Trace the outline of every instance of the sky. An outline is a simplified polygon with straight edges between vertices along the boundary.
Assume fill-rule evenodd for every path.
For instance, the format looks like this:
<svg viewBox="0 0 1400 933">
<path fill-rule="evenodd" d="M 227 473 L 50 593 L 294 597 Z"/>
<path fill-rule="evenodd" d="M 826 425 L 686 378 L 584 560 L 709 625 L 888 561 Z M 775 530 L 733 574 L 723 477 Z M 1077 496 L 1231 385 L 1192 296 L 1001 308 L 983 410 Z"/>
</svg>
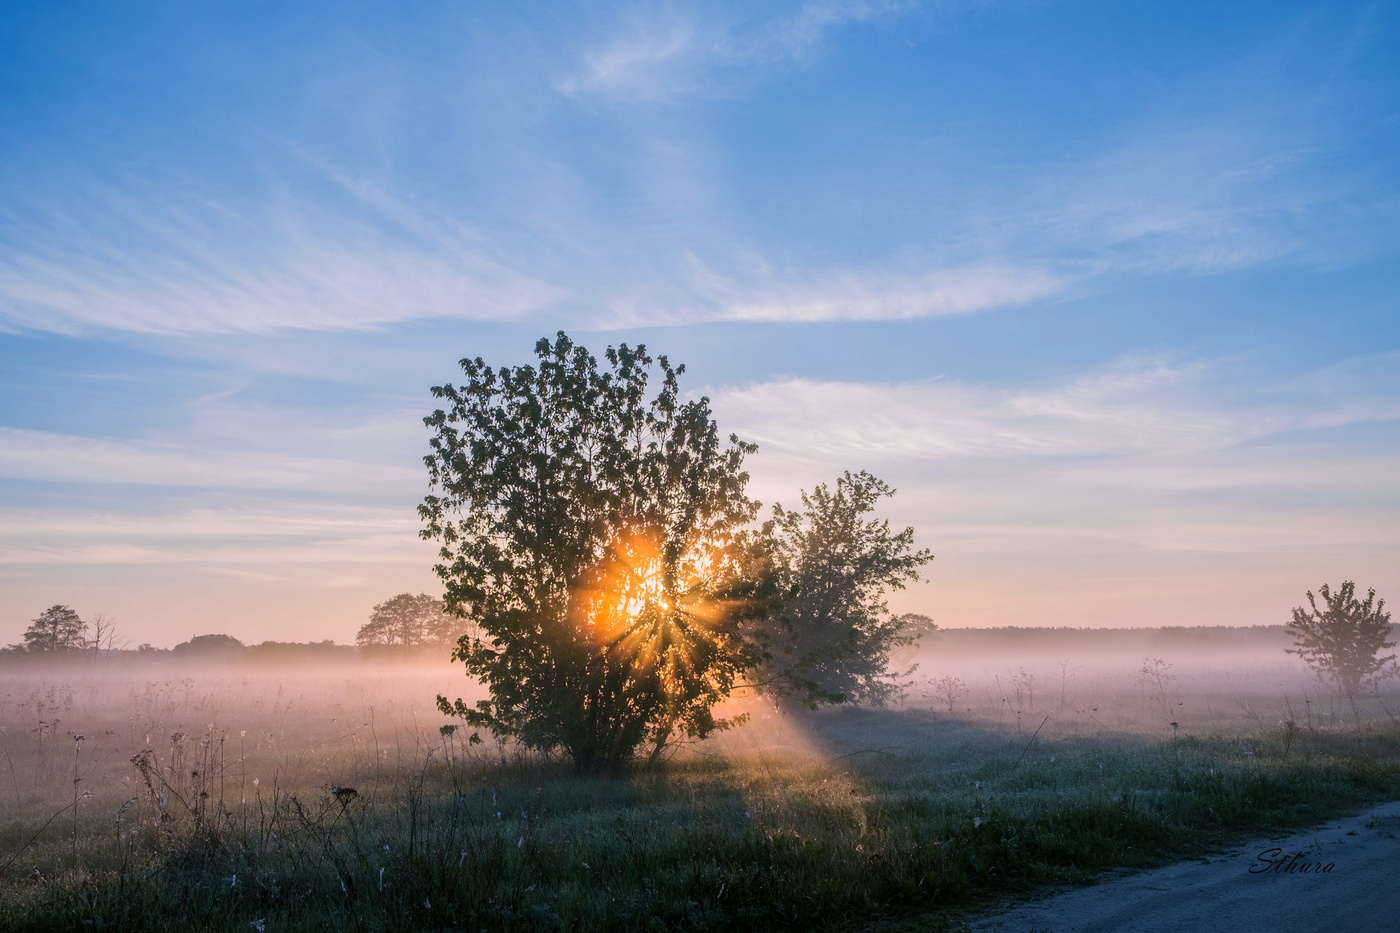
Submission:
<svg viewBox="0 0 1400 933">
<path fill-rule="evenodd" d="M 595 352 L 624 341 L 686 363 L 685 392 L 710 397 L 720 429 L 756 443 L 750 493 L 769 504 L 849 470 L 868 470 L 899 489 L 880 512 L 936 554 L 925 578 L 890 601 L 946 626 L 1278 625 L 1319 584 L 1349 579 L 1400 600 L 1400 5 L 1392 3 L 876 2 L 597 3 L 89 3 L 49 0 L 0 6 L 0 645 L 53 603 L 114 617 L 130 642 L 165 646 L 211 631 L 249 640 L 351 640 L 373 605 L 403 591 L 441 592 L 414 508 L 424 495 L 430 387 L 460 379 L 459 358 L 525 364 L 537 339 L 562 329 Z"/>
</svg>

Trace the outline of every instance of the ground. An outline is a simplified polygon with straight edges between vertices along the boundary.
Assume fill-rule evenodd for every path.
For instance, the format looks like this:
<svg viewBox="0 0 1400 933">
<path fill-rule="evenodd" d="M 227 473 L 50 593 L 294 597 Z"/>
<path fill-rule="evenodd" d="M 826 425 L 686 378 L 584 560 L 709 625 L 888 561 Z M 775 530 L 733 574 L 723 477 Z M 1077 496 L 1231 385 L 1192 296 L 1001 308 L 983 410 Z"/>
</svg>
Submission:
<svg viewBox="0 0 1400 933">
<path fill-rule="evenodd" d="M 1259 836 L 1225 853 L 1110 878 L 1092 887 L 1056 893 L 1006 910 L 995 910 L 967 924 L 973 933 L 1211 933 L 1225 929 L 1235 933 L 1388 933 L 1400 927 L 1400 887 L 1395 876 L 1400 867 L 1400 803 L 1388 803 L 1298 834 Z M 1302 872 L 1320 865 L 1329 870 Z"/>
</svg>

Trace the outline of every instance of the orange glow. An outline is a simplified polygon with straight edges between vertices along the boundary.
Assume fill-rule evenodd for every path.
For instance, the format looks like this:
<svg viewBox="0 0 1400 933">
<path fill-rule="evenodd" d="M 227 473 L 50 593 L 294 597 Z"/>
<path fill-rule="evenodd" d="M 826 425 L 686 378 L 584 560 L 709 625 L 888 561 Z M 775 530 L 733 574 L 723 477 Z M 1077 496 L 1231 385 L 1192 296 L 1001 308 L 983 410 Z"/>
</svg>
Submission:
<svg viewBox="0 0 1400 933">
<path fill-rule="evenodd" d="M 714 564 L 712 549 L 696 546 L 672 559 L 669 568 L 664 548 L 653 535 L 634 533 L 621 536 L 588 585 L 577 591 L 574 611 L 576 623 L 592 644 L 627 658 L 659 674 L 670 683 L 679 683 L 690 671 L 697 627 L 709 628 L 720 614 L 720 608 L 704 597 L 700 585 Z"/>
</svg>

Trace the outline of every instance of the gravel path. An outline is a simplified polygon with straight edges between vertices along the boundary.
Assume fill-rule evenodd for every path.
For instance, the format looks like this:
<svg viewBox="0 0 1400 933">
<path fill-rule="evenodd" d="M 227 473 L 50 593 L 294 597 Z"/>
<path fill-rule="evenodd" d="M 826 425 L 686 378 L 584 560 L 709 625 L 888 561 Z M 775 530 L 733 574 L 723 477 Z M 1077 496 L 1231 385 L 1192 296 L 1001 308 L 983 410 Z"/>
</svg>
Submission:
<svg viewBox="0 0 1400 933">
<path fill-rule="evenodd" d="M 1049 896 L 1042 900 L 974 919 L 969 928 L 980 933 L 1199 933 L 1222 931 L 1234 933 L 1393 933 L 1400 930 L 1400 804 L 1387 804 L 1297 835 L 1259 839 L 1223 857 L 1187 862 L 1108 880 L 1098 885 Z"/>
</svg>

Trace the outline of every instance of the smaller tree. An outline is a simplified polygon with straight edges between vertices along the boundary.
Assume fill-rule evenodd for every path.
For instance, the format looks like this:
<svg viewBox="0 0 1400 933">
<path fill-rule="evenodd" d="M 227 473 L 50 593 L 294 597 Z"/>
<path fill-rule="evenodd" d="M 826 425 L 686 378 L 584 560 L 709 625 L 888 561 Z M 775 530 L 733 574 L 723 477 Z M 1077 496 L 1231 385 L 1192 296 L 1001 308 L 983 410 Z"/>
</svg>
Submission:
<svg viewBox="0 0 1400 933">
<path fill-rule="evenodd" d="M 442 601 L 422 593 L 415 595 L 404 592 L 374 607 L 369 620 L 357 633 L 356 641 L 361 647 L 378 646 L 421 647 L 449 647 L 455 643 L 459 635 L 470 627 L 465 621 L 448 613 Z"/>
<path fill-rule="evenodd" d="M 867 472 L 846 472 L 837 479 L 834 490 L 824 483 L 801 493 L 802 511 L 775 504 L 773 521 L 765 524 L 758 542 L 768 555 L 776 585 L 778 609 L 762 625 L 761 640 L 767 643 L 771 669 L 768 682 L 778 696 L 797 695 L 812 709 L 820 703 L 853 702 L 881 706 L 898 693 L 897 683 L 888 670 L 891 652 L 936 628 L 926 616 L 890 616 L 884 596 L 919 578 L 919 568 L 933 558 L 928 550 L 914 550 L 912 526 L 893 533 L 887 520 L 866 519 L 881 499 L 895 495 L 893 489 Z"/>
<path fill-rule="evenodd" d="M 46 654 L 84 650 L 87 645 L 86 634 L 88 626 L 75 611 L 65 605 L 56 604 L 45 611 L 33 621 L 24 634 L 24 648 L 28 653 Z"/>
<path fill-rule="evenodd" d="M 122 649 L 127 642 L 126 637 L 119 634 L 115 620 L 110 617 L 105 613 L 99 612 L 91 618 L 92 635 L 86 646 L 93 652 L 94 661 L 99 661 L 104 654 L 109 656 Z"/>
<path fill-rule="evenodd" d="M 1299 655 L 1320 678 L 1329 682 L 1353 699 L 1362 686 L 1386 675 L 1385 665 L 1395 660 L 1395 654 L 1379 657 L 1381 650 L 1395 646 L 1396 642 L 1387 640 L 1391 633 L 1390 614 L 1384 610 L 1384 599 L 1377 600 L 1375 589 L 1370 589 L 1364 601 L 1355 598 L 1355 582 L 1346 580 L 1334 594 L 1325 583 L 1319 589 L 1324 608 L 1320 609 L 1312 591 L 1307 592 L 1308 607 L 1295 607 L 1288 631 L 1293 638 L 1295 647 L 1286 649 L 1287 653 Z"/>
<path fill-rule="evenodd" d="M 965 683 L 962 679 L 952 675 L 946 675 L 932 682 L 933 695 L 945 703 L 949 714 L 953 713 L 956 702 L 962 697 L 967 695 L 969 691 Z"/>
<path fill-rule="evenodd" d="M 900 625 L 904 635 L 912 639 L 911 643 L 913 647 L 926 647 L 923 643 L 924 639 L 930 638 L 942 630 L 929 616 L 918 613 L 907 613 L 894 618 Z"/>
</svg>

